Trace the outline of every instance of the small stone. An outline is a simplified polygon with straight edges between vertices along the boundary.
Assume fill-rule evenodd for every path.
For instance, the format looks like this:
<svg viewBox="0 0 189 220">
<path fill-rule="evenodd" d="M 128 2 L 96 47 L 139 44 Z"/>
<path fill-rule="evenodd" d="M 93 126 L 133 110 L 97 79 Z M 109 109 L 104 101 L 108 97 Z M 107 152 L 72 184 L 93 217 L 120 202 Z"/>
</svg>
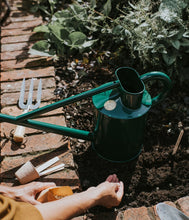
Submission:
<svg viewBox="0 0 189 220">
<path fill-rule="evenodd" d="M 70 115 L 66 115 L 66 119 L 70 119 L 72 117 Z"/>
<path fill-rule="evenodd" d="M 86 141 L 82 139 L 78 139 L 78 140 L 80 143 L 84 143 Z"/>
</svg>

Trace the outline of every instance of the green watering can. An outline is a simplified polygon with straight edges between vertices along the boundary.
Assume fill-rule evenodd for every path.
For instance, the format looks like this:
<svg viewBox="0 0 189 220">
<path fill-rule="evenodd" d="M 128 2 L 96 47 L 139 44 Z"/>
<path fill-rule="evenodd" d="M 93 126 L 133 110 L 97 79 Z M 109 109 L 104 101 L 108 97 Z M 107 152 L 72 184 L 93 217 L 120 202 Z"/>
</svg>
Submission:
<svg viewBox="0 0 189 220">
<path fill-rule="evenodd" d="M 106 83 L 98 87 L 54 103 L 17 116 L 12 116 L 4 114 L 0 114 L 0 122 L 6 122 L 54 133 L 92 141 L 92 145 L 99 156 L 113 162 L 124 162 L 132 160 L 140 154 L 142 148 L 145 130 L 145 125 L 147 114 L 151 107 L 152 106 L 158 103 L 164 98 L 171 87 L 171 80 L 167 75 L 161 72 L 153 72 L 147 73 L 141 76 L 133 68 L 127 67 L 120 67 L 115 72 L 117 79 L 116 81 Z M 31 119 L 39 115 L 78 101 L 89 97 L 92 97 L 93 103 L 96 110 L 96 124 L 94 132 L 85 131 L 53 124 L 33 120 Z M 160 80 L 164 86 L 162 90 L 156 97 L 151 98 L 150 94 L 146 91 L 144 83 L 145 83 L 151 80 Z"/>
</svg>

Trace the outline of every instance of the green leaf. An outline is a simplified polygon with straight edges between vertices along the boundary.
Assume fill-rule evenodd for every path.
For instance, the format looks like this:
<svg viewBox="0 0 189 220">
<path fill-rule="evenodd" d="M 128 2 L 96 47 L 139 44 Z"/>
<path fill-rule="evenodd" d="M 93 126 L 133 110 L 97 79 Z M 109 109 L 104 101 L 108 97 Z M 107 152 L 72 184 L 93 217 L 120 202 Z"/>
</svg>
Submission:
<svg viewBox="0 0 189 220">
<path fill-rule="evenodd" d="M 51 16 L 51 15 L 48 11 L 46 6 L 40 5 L 39 4 L 39 9 L 45 13 L 49 16 Z"/>
<path fill-rule="evenodd" d="M 97 40 L 91 40 L 89 41 L 85 41 L 82 45 L 81 47 L 83 48 L 87 48 L 92 46 Z"/>
<path fill-rule="evenodd" d="M 43 56 L 53 56 L 55 55 L 55 51 L 53 50 L 49 50 L 50 46 L 51 45 L 47 42 L 49 41 L 43 40 L 37 42 L 30 48 L 29 53 L 31 54 Z"/>
<path fill-rule="evenodd" d="M 49 28 L 51 32 L 58 40 L 62 41 L 68 38 L 69 32 L 60 24 L 56 22 L 53 23 L 48 25 Z"/>
<path fill-rule="evenodd" d="M 51 12 L 53 15 L 54 12 L 55 6 L 57 2 L 57 0 L 48 0 L 50 7 Z"/>
<path fill-rule="evenodd" d="M 188 47 L 189 47 L 189 39 L 186 39 L 184 37 L 181 41 L 181 46 Z"/>
<path fill-rule="evenodd" d="M 175 41 L 171 41 L 172 44 L 174 48 L 176 48 L 178 51 L 180 47 L 180 41 L 176 40 Z"/>
<path fill-rule="evenodd" d="M 103 12 L 107 17 L 111 11 L 112 8 L 111 4 L 111 0 L 107 0 L 107 1 L 104 6 L 103 8 L 104 8 Z"/>
<path fill-rule="evenodd" d="M 70 7 L 69 8 L 72 13 L 79 16 L 80 15 L 82 15 L 86 13 L 85 9 L 83 9 L 85 8 L 77 4 L 72 4 L 68 6 Z"/>
<path fill-rule="evenodd" d="M 31 7 L 30 11 L 33 13 L 35 13 L 39 10 L 39 6 L 40 5 L 36 4 L 35 5 Z"/>
<path fill-rule="evenodd" d="M 176 56 L 173 52 L 173 54 L 162 54 L 163 59 L 168 66 L 172 65 L 176 60 Z"/>
<path fill-rule="evenodd" d="M 183 35 L 183 37 L 188 38 L 189 38 L 189 31 L 186 31 Z"/>
<path fill-rule="evenodd" d="M 86 35 L 81 32 L 71 32 L 73 33 L 69 34 L 68 38 L 70 39 L 71 43 L 70 47 L 71 46 L 72 47 L 76 47 L 83 44 L 85 41 L 87 37 L 86 36 Z"/>
<path fill-rule="evenodd" d="M 188 5 L 182 0 L 183 1 L 177 0 L 162 0 L 162 1 L 159 8 L 159 15 L 161 19 L 168 23 L 173 23 L 174 21 L 178 21 L 178 20 L 182 15 L 182 10 Z"/>
<path fill-rule="evenodd" d="M 54 20 L 54 21 L 58 19 L 58 20 L 62 21 L 68 19 L 68 18 L 72 18 L 74 16 L 67 10 L 61 10 L 63 11 L 59 11 L 57 12 L 53 15 L 52 20 Z"/>
<path fill-rule="evenodd" d="M 112 34 L 116 35 L 120 35 L 121 31 L 123 31 L 123 27 L 120 25 L 118 25 L 114 27 L 112 31 Z"/>
<path fill-rule="evenodd" d="M 92 7 L 94 9 L 96 6 L 96 0 L 90 0 L 91 9 Z"/>
<path fill-rule="evenodd" d="M 40 32 L 49 33 L 50 32 L 48 26 L 44 25 L 39 26 L 34 28 L 34 32 Z"/>
</svg>

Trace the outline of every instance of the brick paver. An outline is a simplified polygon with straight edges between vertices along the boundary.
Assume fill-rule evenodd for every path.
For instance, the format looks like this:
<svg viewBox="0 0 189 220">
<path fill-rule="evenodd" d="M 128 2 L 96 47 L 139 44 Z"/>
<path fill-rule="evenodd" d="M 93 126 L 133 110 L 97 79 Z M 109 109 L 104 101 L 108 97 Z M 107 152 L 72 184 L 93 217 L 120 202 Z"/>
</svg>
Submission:
<svg viewBox="0 0 189 220">
<path fill-rule="evenodd" d="M 189 216 L 189 196 L 188 196 L 181 198 L 177 200 L 176 205 L 179 206 L 181 211 L 185 213 L 185 214 Z"/>
<path fill-rule="evenodd" d="M 22 111 L 17 105 L 22 79 L 42 78 L 43 86 L 41 107 L 56 101 L 54 93 L 55 85 L 54 77 L 55 75 L 52 60 L 28 54 L 28 50 L 36 40 L 41 39 L 41 36 L 33 33 L 33 28 L 43 23 L 41 16 L 31 14 L 28 10 L 31 2 L 27 0 L 16 0 L 10 2 L 12 10 L 8 19 L 8 24 L 1 28 L 1 113 L 7 114 L 15 116 L 20 115 Z M 19 184 L 15 178 L 15 173 L 17 169 L 29 160 L 36 166 L 58 155 L 61 162 L 65 163 L 67 168 L 61 171 L 40 178 L 39 181 L 53 181 L 58 185 L 69 185 L 74 189 L 80 188 L 80 182 L 75 169 L 73 157 L 67 144 L 67 139 L 63 136 L 44 132 L 36 129 L 26 128 L 26 132 L 25 143 L 21 145 L 14 143 L 11 139 L 11 130 L 15 129 L 16 125 L 5 123 L 1 123 L 0 129 L 1 133 L 1 170 L 0 175 L 2 184 L 10 185 Z M 150 207 L 129 208 L 124 211 L 118 211 L 114 212 L 110 211 L 99 213 L 91 219 L 108 220 L 114 219 L 119 220 L 123 219 L 130 220 L 159 220 L 156 210 L 156 206 Z M 36 119 L 46 122 L 66 126 L 64 115 L 61 108 L 60 108 L 44 114 L 42 118 Z M 166 201 L 165 203 L 176 207 L 187 215 L 189 215 L 189 195 L 174 201 Z M 87 214 L 73 219 L 77 220 L 87 219 Z M 26 94 L 29 86 L 29 80 L 26 80 Z M 38 87 L 35 84 L 35 89 Z"/>
<path fill-rule="evenodd" d="M 47 67 L 35 68 L 26 69 L 12 70 L 10 70 L 9 69 L 8 74 L 6 73 L 2 74 L 1 77 L 1 82 L 13 81 L 13 79 L 16 80 L 22 80 L 23 78 L 27 79 L 31 79 L 32 77 L 37 78 L 37 77 L 40 78 L 46 77 L 48 73 L 49 78 L 50 76 L 54 76 L 54 67 L 50 66 Z"/>
</svg>

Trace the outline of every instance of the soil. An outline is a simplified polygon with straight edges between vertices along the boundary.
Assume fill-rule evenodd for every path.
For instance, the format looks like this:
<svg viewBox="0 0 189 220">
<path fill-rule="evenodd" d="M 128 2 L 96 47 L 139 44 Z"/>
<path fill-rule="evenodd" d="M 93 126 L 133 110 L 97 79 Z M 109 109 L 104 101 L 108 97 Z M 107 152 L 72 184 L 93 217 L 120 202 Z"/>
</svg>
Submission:
<svg viewBox="0 0 189 220">
<path fill-rule="evenodd" d="M 188 104 L 189 106 L 188 88 L 175 83 L 167 97 L 159 104 L 151 108 L 148 114 L 146 125 L 145 138 L 141 154 L 134 160 L 124 163 L 113 163 L 103 159 L 98 156 L 91 146 L 91 142 L 79 139 L 70 138 L 71 146 L 78 173 L 83 190 L 101 183 L 109 174 L 116 173 L 119 179 L 123 181 L 125 186 L 123 199 L 118 209 L 123 210 L 129 207 L 151 206 L 163 201 L 174 201 L 189 194 L 189 141 L 188 137 L 189 129 L 189 113 Z M 57 88 L 55 92 L 57 99 L 62 99 L 88 90 L 115 79 L 114 72 L 114 68 L 101 67 L 89 68 L 85 65 L 81 65 L 77 62 L 73 61 L 69 61 L 66 65 L 62 63 L 56 64 L 56 72 Z M 84 130 L 93 131 L 94 127 L 94 107 L 90 98 L 65 107 L 63 109 L 68 127 L 72 127 Z M 174 147 L 177 141 L 179 134 L 182 129 L 184 129 L 184 134 L 177 150 L 175 154 L 173 154 Z M 156 91 L 156 86 L 152 86 L 151 90 Z M 102 208 L 94 208 L 95 212 Z"/>
</svg>

